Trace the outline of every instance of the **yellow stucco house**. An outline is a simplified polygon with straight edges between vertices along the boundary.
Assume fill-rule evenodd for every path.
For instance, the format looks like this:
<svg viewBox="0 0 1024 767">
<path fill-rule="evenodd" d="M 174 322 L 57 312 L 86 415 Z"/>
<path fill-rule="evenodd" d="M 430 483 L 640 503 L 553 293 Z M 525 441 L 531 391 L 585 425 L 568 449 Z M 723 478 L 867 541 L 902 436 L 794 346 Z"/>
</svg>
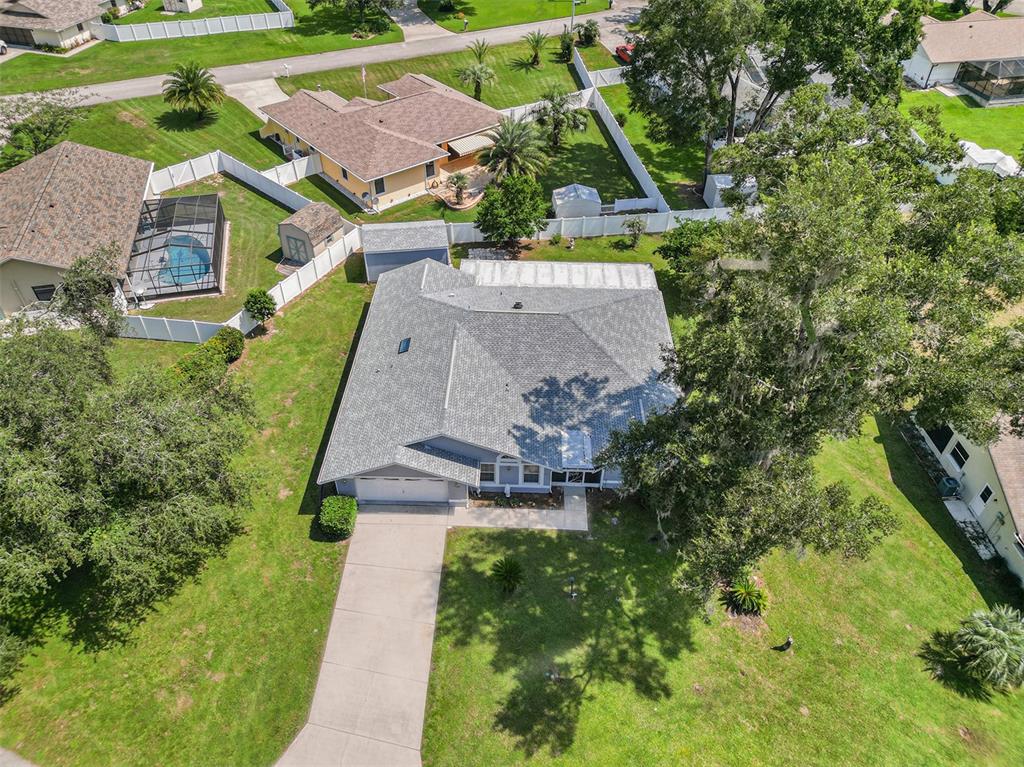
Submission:
<svg viewBox="0 0 1024 767">
<path fill-rule="evenodd" d="M 289 99 L 261 108 L 269 117 L 260 134 L 281 144 L 288 156 L 319 156 L 324 177 L 364 209 L 379 211 L 423 194 L 440 186 L 449 173 L 476 165 L 479 152 L 493 143 L 487 134 L 498 125 L 502 113 L 424 75 L 408 74 L 398 80 L 378 86 L 389 98 L 381 102 L 358 97 L 348 101 L 332 92 L 300 90 Z"/>
</svg>

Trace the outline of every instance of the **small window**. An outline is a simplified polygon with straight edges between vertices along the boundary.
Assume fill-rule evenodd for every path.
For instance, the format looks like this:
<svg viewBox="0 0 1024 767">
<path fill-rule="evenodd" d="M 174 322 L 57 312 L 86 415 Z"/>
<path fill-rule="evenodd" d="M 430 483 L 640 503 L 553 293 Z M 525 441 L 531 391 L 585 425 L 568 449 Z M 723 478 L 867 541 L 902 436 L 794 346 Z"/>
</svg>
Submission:
<svg viewBox="0 0 1024 767">
<path fill-rule="evenodd" d="M 308 154 L 311 155 L 317 153 L 318 150 L 314 147 L 309 145 L 308 150 Z"/>
<path fill-rule="evenodd" d="M 411 343 L 411 338 L 408 337 L 401 340 L 399 346 L 398 353 L 401 354 L 406 353 L 410 349 Z"/>
<path fill-rule="evenodd" d="M 37 301 L 47 302 L 51 300 L 55 293 L 55 285 L 51 284 L 47 285 L 33 286 L 32 288 Z"/>
<path fill-rule="evenodd" d="M 495 481 L 496 468 L 494 463 L 480 463 L 480 483 L 486 483 L 493 484 Z"/>
<path fill-rule="evenodd" d="M 552 472 L 551 479 L 553 484 L 565 483 L 567 478 L 566 472 Z"/>
<path fill-rule="evenodd" d="M 84 27 L 82 23 L 78 23 L 76 26 L 78 31 L 80 32 L 84 32 Z"/>
<path fill-rule="evenodd" d="M 962 469 L 969 459 L 969 454 L 960 442 L 958 441 L 950 453 L 950 455 L 958 467 Z"/>
<path fill-rule="evenodd" d="M 349 180 L 349 175 L 347 171 L 343 166 L 341 169 L 342 178 L 345 180 Z"/>
<path fill-rule="evenodd" d="M 426 178 L 428 179 L 433 178 L 436 174 L 436 169 L 435 162 L 431 161 L 426 164 Z"/>
<path fill-rule="evenodd" d="M 980 499 L 983 503 L 987 503 L 992 496 L 993 492 L 991 488 L 987 484 L 980 494 Z"/>
<path fill-rule="evenodd" d="M 541 471 L 540 466 L 532 464 L 523 464 L 523 484 L 540 484 L 541 478 Z"/>
<path fill-rule="evenodd" d="M 383 178 L 375 179 L 373 183 L 374 187 L 374 192 L 377 196 L 385 193 L 385 182 Z"/>
</svg>

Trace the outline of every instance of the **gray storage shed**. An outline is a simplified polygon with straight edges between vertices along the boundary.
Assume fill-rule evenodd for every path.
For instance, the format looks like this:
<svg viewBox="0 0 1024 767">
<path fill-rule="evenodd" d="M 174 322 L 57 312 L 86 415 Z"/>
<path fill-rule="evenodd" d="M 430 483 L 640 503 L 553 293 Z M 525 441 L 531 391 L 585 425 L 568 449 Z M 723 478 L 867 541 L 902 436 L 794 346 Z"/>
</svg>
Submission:
<svg viewBox="0 0 1024 767">
<path fill-rule="evenodd" d="M 595 188 L 578 184 L 573 184 L 553 190 L 551 202 L 556 218 L 590 217 L 602 215 L 602 201 L 598 192 Z"/>
<path fill-rule="evenodd" d="M 446 265 L 450 264 L 447 229 L 443 220 L 431 221 L 362 225 L 362 241 L 368 282 L 376 282 L 382 273 L 425 259 L 433 260 Z"/>
<path fill-rule="evenodd" d="M 284 257 L 290 264 L 303 265 L 322 253 L 331 244 L 350 230 L 352 226 L 333 206 L 322 202 L 314 202 L 297 211 L 279 224 L 278 229 Z"/>
</svg>

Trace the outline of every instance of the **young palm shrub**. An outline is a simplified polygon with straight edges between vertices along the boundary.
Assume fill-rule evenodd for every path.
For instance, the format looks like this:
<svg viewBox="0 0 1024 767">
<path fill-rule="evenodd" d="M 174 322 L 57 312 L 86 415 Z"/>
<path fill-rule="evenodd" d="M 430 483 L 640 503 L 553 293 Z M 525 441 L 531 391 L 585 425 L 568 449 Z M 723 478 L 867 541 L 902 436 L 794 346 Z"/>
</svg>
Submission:
<svg viewBox="0 0 1024 767">
<path fill-rule="evenodd" d="M 481 152 L 480 160 L 499 182 L 508 175 L 523 175 L 534 177 L 542 170 L 546 161 L 546 156 L 541 139 L 534 125 L 526 120 L 503 117 L 498 127 L 487 135 L 495 143 Z"/>
<path fill-rule="evenodd" d="M 206 116 L 215 105 L 222 103 L 226 96 L 223 88 L 216 80 L 211 71 L 196 62 L 189 62 L 179 65 L 173 70 L 169 78 L 163 81 L 163 100 L 178 110 L 195 112 L 198 120 Z"/>
<path fill-rule="evenodd" d="M 722 599 L 725 605 L 737 613 L 760 615 L 767 605 L 767 598 L 763 591 L 755 585 L 750 578 L 745 577 L 734 581 L 723 591 Z"/>
<path fill-rule="evenodd" d="M 474 89 L 473 97 L 478 101 L 482 101 L 482 87 L 493 83 L 497 79 L 494 71 L 491 67 L 484 63 L 478 62 L 457 69 L 455 75 L 465 84 L 472 84 Z"/>
<path fill-rule="evenodd" d="M 503 593 L 512 594 L 521 586 L 524 579 L 522 564 L 515 558 L 508 556 L 504 556 L 496 561 L 491 568 L 491 575 L 498 583 Z"/>
<path fill-rule="evenodd" d="M 1024 616 L 1016 609 L 1008 605 L 997 605 L 990 610 L 977 611 L 960 623 L 962 627 L 953 634 L 953 644 L 959 668 L 983 685 L 1005 692 L 1024 684 Z"/>
<path fill-rule="evenodd" d="M 585 111 L 579 108 L 577 96 L 560 89 L 554 89 L 545 94 L 542 101 L 535 109 L 535 118 L 537 123 L 546 129 L 550 147 L 554 150 L 559 149 L 562 145 L 564 134 L 569 131 L 581 132 L 587 129 L 587 115 Z"/>
<path fill-rule="evenodd" d="M 540 65 L 541 61 L 541 56 L 549 40 L 548 35 L 538 30 L 527 34 L 522 38 L 527 44 L 531 52 L 531 65 L 535 67 Z"/>
<path fill-rule="evenodd" d="M 485 40 L 481 39 L 477 39 L 469 46 L 469 50 L 473 56 L 476 63 L 484 64 L 487 57 L 491 49 L 491 45 Z"/>
<path fill-rule="evenodd" d="M 559 42 L 560 56 L 562 60 L 567 63 L 572 61 L 573 57 L 574 39 L 573 32 L 566 27 L 559 36 Z"/>
<path fill-rule="evenodd" d="M 455 192 L 455 203 L 460 206 L 464 201 L 464 195 L 465 191 L 468 187 L 469 181 L 467 175 L 461 172 L 457 172 L 450 175 L 447 180 L 447 186 Z"/>
</svg>

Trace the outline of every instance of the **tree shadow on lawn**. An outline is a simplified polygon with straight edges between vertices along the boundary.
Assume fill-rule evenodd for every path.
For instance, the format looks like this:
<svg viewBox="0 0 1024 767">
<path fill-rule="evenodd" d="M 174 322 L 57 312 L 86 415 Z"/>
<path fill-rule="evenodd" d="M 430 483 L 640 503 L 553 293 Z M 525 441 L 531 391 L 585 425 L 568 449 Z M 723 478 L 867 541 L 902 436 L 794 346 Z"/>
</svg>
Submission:
<svg viewBox="0 0 1024 767">
<path fill-rule="evenodd" d="M 1021 605 L 1022 591 L 1018 585 L 1015 589 L 1008 579 L 1002 579 L 996 566 L 982 560 L 956 525 L 922 467 L 918 463 L 911 449 L 895 426 L 889 419 L 879 416 L 875 419 L 879 430 L 878 440 L 882 444 L 893 483 L 960 561 L 961 567 L 989 607 L 999 604 Z"/>
<path fill-rule="evenodd" d="M 289 32 L 309 37 L 329 35 L 352 35 L 358 23 L 356 15 L 345 10 L 343 6 L 333 7 L 325 6 L 302 16 L 296 15 L 295 25 Z M 366 19 L 371 20 L 372 15 L 368 13 Z"/>
<path fill-rule="evenodd" d="M 638 196 L 638 189 L 630 171 L 611 144 L 597 142 L 595 134 L 589 132 L 572 135 L 562 148 L 550 153 L 550 160 L 539 179 L 546 194 L 557 188 L 575 183 L 596 188 L 606 204 L 616 199 Z"/>
<path fill-rule="evenodd" d="M 159 129 L 170 132 L 191 132 L 209 128 L 219 120 L 220 115 L 214 108 L 201 113 L 191 110 L 176 110 L 172 109 L 162 113 L 155 118 L 155 123 Z"/>
<path fill-rule="evenodd" d="M 583 534 L 512 530 L 474 531 L 473 547 L 446 564 L 437 621 L 440 636 L 450 637 L 455 648 L 484 638 L 494 651 L 490 664 L 496 676 L 512 675 L 512 686 L 494 716 L 494 727 L 514 737 L 517 746 L 531 756 L 545 749 L 555 756 L 572 746 L 582 706 L 595 697 L 595 685 L 628 685 L 641 697 L 651 701 L 670 699 L 673 693 L 666 680 L 667 662 L 694 649 L 689 624 L 696 612 L 693 605 L 670 585 L 673 560 L 646 542 L 649 535 L 639 517 L 642 512 L 609 494 L 603 499 L 591 493 L 592 538 Z M 522 588 L 510 597 L 504 597 L 486 571 L 498 556 L 511 556 L 523 563 L 526 578 Z M 576 578 L 578 598 L 569 599 L 569 576 Z M 609 523 L 612 514 L 623 518 L 617 527 Z"/>
<path fill-rule="evenodd" d="M 956 662 L 955 641 L 953 632 L 935 631 L 923 644 L 917 655 L 924 663 L 925 668 L 937 682 L 964 698 L 988 703 L 993 697 L 992 693 L 976 679 L 963 671 Z"/>
</svg>

